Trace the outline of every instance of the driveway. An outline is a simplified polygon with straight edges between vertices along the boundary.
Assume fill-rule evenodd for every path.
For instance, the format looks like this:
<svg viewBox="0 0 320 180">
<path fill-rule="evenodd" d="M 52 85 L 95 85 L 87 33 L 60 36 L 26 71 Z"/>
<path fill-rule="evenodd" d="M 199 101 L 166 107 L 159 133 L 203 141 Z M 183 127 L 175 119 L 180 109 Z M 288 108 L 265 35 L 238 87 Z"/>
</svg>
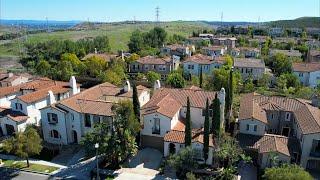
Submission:
<svg viewBox="0 0 320 180">
<path fill-rule="evenodd" d="M 123 168 L 118 171 L 119 175 L 114 179 L 122 180 L 123 179 L 143 179 L 141 180 L 148 179 L 165 179 L 165 178 L 157 174 L 159 173 L 158 168 L 159 168 L 162 161 L 162 153 L 157 150 L 151 148 L 147 148 L 139 151 L 138 154 L 129 160 L 128 161 L 128 168 Z"/>
<path fill-rule="evenodd" d="M 237 179 L 246 180 L 257 180 L 257 167 L 256 167 L 252 164 L 241 164 L 241 166 L 239 168 L 239 175 L 241 177 Z"/>
</svg>

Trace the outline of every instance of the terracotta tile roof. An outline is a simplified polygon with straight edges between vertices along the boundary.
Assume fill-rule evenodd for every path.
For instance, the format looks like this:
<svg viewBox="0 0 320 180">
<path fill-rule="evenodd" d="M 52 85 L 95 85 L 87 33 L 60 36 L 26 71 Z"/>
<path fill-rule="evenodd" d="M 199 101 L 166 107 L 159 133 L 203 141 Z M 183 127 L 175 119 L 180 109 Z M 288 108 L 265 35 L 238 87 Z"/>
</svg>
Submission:
<svg viewBox="0 0 320 180">
<path fill-rule="evenodd" d="M 170 130 L 164 137 L 164 141 L 166 142 L 170 142 L 184 144 L 185 140 L 185 133 L 184 131 Z M 192 143 L 197 142 L 202 144 L 204 143 L 203 138 L 203 129 L 193 129 L 192 132 Z M 209 145 L 210 147 L 214 147 L 214 143 L 213 141 L 212 134 L 210 134 L 209 141 Z"/>
<path fill-rule="evenodd" d="M 197 54 L 190 57 L 187 57 L 185 61 L 183 62 L 194 62 L 200 64 L 211 64 L 213 61 L 213 57 L 201 54 Z"/>
<path fill-rule="evenodd" d="M 1 108 L 0 106 L 0 117 L 3 116 L 5 116 L 11 119 L 16 122 L 22 122 L 27 120 L 28 118 L 28 116 L 21 112 L 12 110 L 13 109 Z"/>
<path fill-rule="evenodd" d="M 302 72 L 309 72 L 320 71 L 320 62 L 313 62 L 309 63 L 293 63 L 292 65 L 293 71 Z"/>
<path fill-rule="evenodd" d="M 173 128 L 172 130 L 183 131 L 185 130 L 185 119 L 179 119 L 177 123 Z"/>
<path fill-rule="evenodd" d="M 263 60 L 261 59 L 244 58 L 234 58 L 234 67 L 241 67 L 258 68 L 265 68 L 265 64 Z"/>
<path fill-rule="evenodd" d="M 34 90 L 34 91 L 46 88 L 50 86 L 51 86 L 55 85 L 55 81 L 45 78 L 39 78 L 32 81 L 15 86 L 5 87 L 0 87 L 0 97 L 2 97 L 13 94 L 17 93 L 22 90 Z"/>
<path fill-rule="evenodd" d="M 261 153 L 277 152 L 283 154 L 287 156 L 292 156 L 294 152 L 299 153 L 301 152 L 299 140 L 295 138 L 290 138 L 283 136 L 270 134 L 266 134 L 263 136 L 258 136 L 246 134 L 238 134 L 236 138 L 239 142 L 240 146 L 245 149 L 254 149 Z"/>
<path fill-rule="evenodd" d="M 174 99 L 182 105 L 180 106 L 186 107 L 187 103 L 187 97 L 189 97 L 190 101 L 190 106 L 193 107 L 200 108 L 204 108 L 206 104 L 206 100 L 208 99 L 210 103 L 214 98 L 216 93 L 216 92 L 207 91 L 203 90 L 185 89 L 164 88 L 162 88 L 155 91 L 154 94 L 148 103 L 147 103 L 141 108 L 143 109 L 155 106 L 157 104 L 165 97 L 169 94 Z"/>
<path fill-rule="evenodd" d="M 171 60 L 171 58 L 169 57 L 161 58 L 153 56 L 147 56 L 143 57 L 137 60 L 136 62 L 143 64 L 154 64 L 165 65 L 165 64 L 170 62 Z"/>
<path fill-rule="evenodd" d="M 21 96 L 19 96 L 16 98 L 26 103 L 31 103 L 39 101 L 47 98 L 48 94 L 48 91 L 52 91 L 55 95 L 62 93 L 66 93 L 70 90 L 69 83 L 67 82 L 56 82 L 56 85 L 47 87 L 48 88 L 41 89 L 34 92 L 29 93 Z"/>
<path fill-rule="evenodd" d="M 286 111 L 291 112 L 294 114 L 297 123 L 301 130 L 303 134 L 320 133 L 320 109 L 311 105 L 311 102 L 306 100 L 275 96 L 265 96 L 254 93 L 249 93 L 251 94 L 246 94 L 241 98 L 240 103 L 240 107 L 239 120 L 241 120 L 249 118 L 256 113 L 256 116 L 265 117 L 265 111 L 268 110 Z M 261 108 L 257 108 L 257 106 Z"/>
<path fill-rule="evenodd" d="M 146 108 L 143 109 L 143 113 L 144 115 L 154 113 L 156 112 L 161 114 L 170 118 L 173 118 L 179 111 L 181 107 L 182 107 L 180 103 L 176 100 L 169 94 L 166 95 L 166 96 L 158 100 L 156 104 L 151 104 Z"/>
<path fill-rule="evenodd" d="M 164 47 L 166 48 L 170 48 L 171 50 L 184 49 L 189 47 L 179 44 L 171 44 L 173 45 L 168 45 Z"/>
<path fill-rule="evenodd" d="M 249 93 L 251 94 L 244 94 L 240 100 L 240 107 L 239 116 L 239 120 L 244 120 L 253 118 L 262 122 L 266 124 L 268 123 L 267 120 L 266 112 L 253 100 L 253 93 Z"/>
<path fill-rule="evenodd" d="M 320 51 L 318 50 L 310 50 L 309 52 L 310 56 L 320 56 Z"/>
<path fill-rule="evenodd" d="M 111 110 L 112 104 L 117 102 L 121 100 L 126 100 L 132 98 L 132 90 L 129 92 L 124 92 L 123 88 L 120 88 L 112 84 L 105 82 L 105 83 L 98 85 L 83 91 L 69 98 L 63 100 L 57 103 L 56 106 L 62 108 L 67 107 L 81 113 L 97 114 L 98 115 L 112 116 L 113 114 Z M 137 86 L 138 94 L 139 95 L 144 91 L 150 91 L 143 86 Z"/>
<path fill-rule="evenodd" d="M 213 51 L 220 50 L 226 48 L 223 46 L 210 46 L 208 47 L 204 47 L 201 49 L 205 50 L 209 50 Z"/>
</svg>

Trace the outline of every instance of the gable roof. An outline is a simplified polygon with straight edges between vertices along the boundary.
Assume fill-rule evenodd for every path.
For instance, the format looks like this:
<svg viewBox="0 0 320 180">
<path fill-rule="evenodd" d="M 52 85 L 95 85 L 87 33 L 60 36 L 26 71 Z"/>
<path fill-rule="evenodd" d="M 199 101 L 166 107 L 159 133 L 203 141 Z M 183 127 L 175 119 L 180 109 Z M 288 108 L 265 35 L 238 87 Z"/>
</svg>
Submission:
<svg viewBox="0 0 320 180">
<path fill-rule="evenodd" d="M 320 62 L 313 62 L 309 63 L 293 63 L 292 65 L 293 71 L 302 72 L 309 72 L 320 71 Z"/>
<path fill-rule="evenodd" d="M 143 115 L 150 114 L 157 112 L 161 114 L 170 118 L 173 118 L 176 113 L 180 110 L 181 106 L 181 104 L 173 98 L 172 97 L 170 94 L 167 94 L 166 96 L 160 99 L 158 100 L 160 101 L 153 101 L 153 103 L 150 103 L 143 111 Z"/>
<path fill-rule="evenodd" d="M 201 54 L 195 54 L 197 55 L 190 56 L 189 55 L 183 63 L 189 62 L 193 62 L 199 64 L 207 64 L 218 63 L 223 64 L 225 62 L 225 58 L 223 57 L 214 57 Z"/>
<path fill-rule="evenodd" d="M 28 116 L 21 112 L 12 110 L 13 109 L 3 108 L 0 107 L 0 117 L 3 116 L 5 116 L 11 119 L 16 122 L 23 122 L 27 120 L 28 118 Z"/>
<path fill-rule="evenodd" d="M 266 112 L 255 102 L 252 99 L 253 94 L 244 94 L 240 100 L 239 121 L 240 120 L 252 119 L 252 118 L 262 122 L 266 124 L 268 123 L 267 120 Z"/>
</svg>

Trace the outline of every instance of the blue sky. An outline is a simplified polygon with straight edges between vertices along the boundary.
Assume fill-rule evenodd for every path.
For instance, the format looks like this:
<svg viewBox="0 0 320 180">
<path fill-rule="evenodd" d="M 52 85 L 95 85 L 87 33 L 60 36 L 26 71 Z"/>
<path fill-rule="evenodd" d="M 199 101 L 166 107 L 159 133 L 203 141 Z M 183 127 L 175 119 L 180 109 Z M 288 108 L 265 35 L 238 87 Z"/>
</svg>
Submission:
<svg viewBox="0 0 320 180">
<path fill-rule="evenodd" d="M 223 21 L 257 21 L 260 15 L 260 22 L 265 21 L 284 19 L 292 19 L 304 16 L 320 16 L 320 0 L 240 0 L 151 0 L 0 0 L 1 5 L 0 14 L 0 19 L 17 19 L 44 20 L 46 16 L 50 20 L 86 20 L 89 18 L 90 21 L 116 21 L 131 20 L 135 17 L 138 20 L 155 20 L 155 7 L 160 6 L 160 21 L 183 20 L 209 20 L 211 21 L 220 20 L 221 12 L 223 12 Z"/>
</svg>

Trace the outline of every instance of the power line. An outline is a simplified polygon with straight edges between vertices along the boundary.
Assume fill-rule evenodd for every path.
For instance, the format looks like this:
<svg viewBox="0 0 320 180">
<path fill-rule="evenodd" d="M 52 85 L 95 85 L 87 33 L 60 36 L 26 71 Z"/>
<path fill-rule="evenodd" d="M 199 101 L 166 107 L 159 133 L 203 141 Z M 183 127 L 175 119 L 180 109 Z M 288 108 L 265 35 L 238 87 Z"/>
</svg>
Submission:
<svg viewBox="0 0 320 180">
<path fill-rule="evenodd" d="M 160 9 L 158 5 L 156 8 L 156 23 L 158 24 L 159 23 Z"/>
</svg>

